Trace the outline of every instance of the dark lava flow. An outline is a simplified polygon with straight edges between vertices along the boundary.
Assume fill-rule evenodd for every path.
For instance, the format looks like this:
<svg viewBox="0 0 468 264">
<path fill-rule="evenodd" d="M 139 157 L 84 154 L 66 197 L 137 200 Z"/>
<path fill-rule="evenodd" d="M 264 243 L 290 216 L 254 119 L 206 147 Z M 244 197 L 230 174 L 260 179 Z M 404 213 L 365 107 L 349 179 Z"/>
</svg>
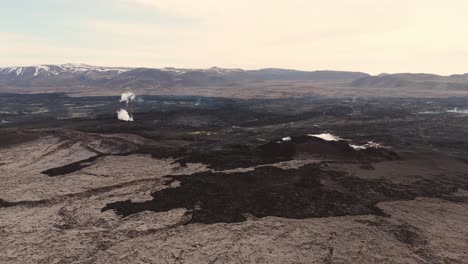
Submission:
<svg viewBox="0 0 468 264">
<path fill-rule="evenodd" d="M 192 216 L 191 223 L 241 222 L 246 220 L 249 215 L 256 217 L 274 216 L 299 219 L 303 218 L 370 214 L 383 215 L 375 204 L 382 201 L 413 199 L 419 195 L 424 195 L 426 191 L 413 188 L 402 187 L 382 180 L 366 180 L 349 176 L 345 173 L 323 169 L 317 164 L 310 164 L 297 169 L 285 170 L 274 167 L 262 167 L 250 172 L 228 174 L 224 173 L 203 172 L 191 175 L 175 176 L 168 176 L 169 180 L 166 184 L 168 185 L 175 181 L 180 181 L 180 187 L 168 188 L 152 194 L 154 200 L 142 202 L 121 201 L 107 204 L 101 211 L 113 210 L 119 215 L 124 217 L 144 211 L 163 212 L 178 208 L 185 208 L 191 211 Z M 434 195 L 448 193 L 453 190 L 426 190 Z"/>
<path fill-rule="evenodd" d="M 98 155 L 90 157 L 90 158 L 71 163 L 66 165 L 49 169 L 41 172 L 41 173 L 52 177 L 57 176 L 69 174 L 75 172 L 92 165 L 94 161 L 103 156 L 105 156 L 101 154 L 98 154 Z"/>
</svg>

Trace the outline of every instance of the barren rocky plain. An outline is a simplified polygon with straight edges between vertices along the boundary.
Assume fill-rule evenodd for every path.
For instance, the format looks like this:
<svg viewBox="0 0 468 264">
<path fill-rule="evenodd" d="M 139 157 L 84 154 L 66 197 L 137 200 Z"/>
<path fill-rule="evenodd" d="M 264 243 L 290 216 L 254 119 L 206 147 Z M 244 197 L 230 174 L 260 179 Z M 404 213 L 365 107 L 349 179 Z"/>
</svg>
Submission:
<svg viewBox="0 0 468 264">
<path fill-rule="evenodd" d="M 143 90 L 129 109 L 136 122 L 117 121 L 115 112 L 122 107 L 117 93 L 95 94 L 90 90 L 86 93 L 13 94 L 0 94 L 0 263 L 468 263 L 468 113 L 467 91 L 425 91 L 397 93 L 390 89 L 373 94 L 364 89 L 333 94 L 333 89 L 300 89 L 242 90 L 226 87 L 167 93 L 146 95 Z"/>
</svg>

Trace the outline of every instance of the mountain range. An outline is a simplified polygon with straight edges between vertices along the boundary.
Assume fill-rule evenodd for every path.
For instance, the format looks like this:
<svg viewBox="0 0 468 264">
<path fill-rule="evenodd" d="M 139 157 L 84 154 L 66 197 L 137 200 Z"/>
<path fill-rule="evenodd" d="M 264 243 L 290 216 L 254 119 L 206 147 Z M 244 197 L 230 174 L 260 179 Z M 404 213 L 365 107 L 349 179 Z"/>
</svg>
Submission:
<svg viewBox="0 0 468 264">
<path fill-rule="evenodd" d="M 60 65 L 44 65 L 20 67 L 8 67 L 0 68 L 0 87 L 30 88 L 39 87 L 75 87 L 132 88 L 185 87 L 234 86 L 248 83 L 285 82 L 336 82 L 343 83 L 350 87 L 379 88 L 405 88 L 468 89 L 468 74 L 445 76 L 429 74 L 383 74 L 374 76 L 361 72 L 333 71 L 302 71 L 285 69 L 269 68 L 257 70 L 230 69 L 214 67 L 208 69 L 152 68 L 105 67 L 82 64 L 62 64 Z"/>
<path fill-rule="evenodd" d="M 186 86 L 194 87 L 201 86 L 218 86 L 233 85 L 251 82 L 282 81 L 329 81 L 333 80 L 350 81 L 370 75 L 358 72 L 322 71 L 315 71 L 311 72 L 280 69 L 245 70 L 237 69 L 229 69 L 214 67 L 208 69 L 148 68 L 102 67 L 83 64 L 63 64 L 61 65 L 47 65 L 20 67 L 10 67 L 0 68 L 0 86 L 13 87 L 58 87 L 71 86 L 132 88 L 137 87 L 163 87 Z"/>
</svg>

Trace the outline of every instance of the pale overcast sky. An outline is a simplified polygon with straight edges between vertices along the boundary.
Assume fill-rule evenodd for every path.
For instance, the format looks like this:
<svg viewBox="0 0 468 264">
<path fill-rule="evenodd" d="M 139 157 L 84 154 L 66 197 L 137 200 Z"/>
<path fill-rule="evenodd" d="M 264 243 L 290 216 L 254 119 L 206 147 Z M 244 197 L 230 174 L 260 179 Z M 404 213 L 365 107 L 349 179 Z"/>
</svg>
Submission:
<svg viewBox="0 0 468 264">
<path fill-rule="evenodd" d="M 250 69 L 274 67 L 314 70 L 326 69 L 363 71 L 375 74 L 383 72 L 423 72 L 448 74 L 468 72 L 468 0 L 254 0 L 48 0 L 0 0 L 0 66 L 51 64 L 72 62 L 106 66 L 179 67 L 204 68 L 214 66 Z"/>
</svg>

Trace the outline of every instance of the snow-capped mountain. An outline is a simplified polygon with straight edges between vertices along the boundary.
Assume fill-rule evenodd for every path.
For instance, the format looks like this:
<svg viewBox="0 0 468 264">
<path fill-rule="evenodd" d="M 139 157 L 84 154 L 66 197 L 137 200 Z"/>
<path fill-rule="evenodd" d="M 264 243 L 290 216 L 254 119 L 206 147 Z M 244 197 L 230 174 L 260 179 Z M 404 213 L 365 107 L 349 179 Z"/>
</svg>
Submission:
<svg viewBox="0 0 468 264">
<path fill-rule="evenodd" d="M 321 71 L 310 72 L 279 69 L 267 69 L 248 71 L 240 69 L 231 69 L 215 67 L 207 69 L 184 69 L 167 67 L 159 69 L 149 68 L 107 67 L 82 64 L 62 64 L 58 65 L 42 65 L 22 67 L 10 67 L 0 68 L 0 88 L 5 87 L 82 87 L 143 88 L 149 88 L 183 86 L 212 86 L 233 85 L 241 83 L 277 80 L 298 81 L 321 80 L 353 80 L 369 76 L 365 73 L 353 72 Z"/>
<path fill-rule="evenodd" d="M 93 66 L 85 64 L 77 64 L 67 63 L 69 64 L 53 65 L 41 65 L 21 67 L 10 67 L 0 68 L 0 74 L 14 74 L 17 76 L 23 76 L 36 77 L 42 75 L 46 75 L 48 76 L 53 75 L 57 75 L 65 73 L 72 73 L 97 72 L 115 72 L 120 73 L 131 70 L 131 68 L 104 67 L 98 66 Z"/>
</svg>

